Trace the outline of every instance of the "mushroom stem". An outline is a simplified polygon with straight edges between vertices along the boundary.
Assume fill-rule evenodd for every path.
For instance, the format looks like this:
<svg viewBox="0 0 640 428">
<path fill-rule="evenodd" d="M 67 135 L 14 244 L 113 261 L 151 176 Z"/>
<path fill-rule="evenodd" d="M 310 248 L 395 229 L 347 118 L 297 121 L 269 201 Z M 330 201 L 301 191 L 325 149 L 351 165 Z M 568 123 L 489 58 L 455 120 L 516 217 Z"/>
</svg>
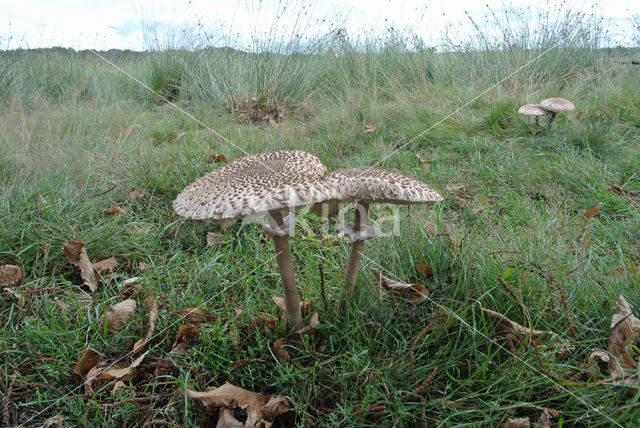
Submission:
<svg viewBox="0 0 640 428">
<path fill-rule="evenodd" d="M 297 331 L 303 327 L 301 310 L 298 297 L 298 291 L 296 284 L 295 274 L 293 268 L 288 237 L 285 233 L 272 233 L 274 243 L 279 271 L 283 285 L 287 320 Z M 282 214 L 278 211 L 271 211 L 269 214 L 273 220 L 277 229 L 282 230 L 283 222 Z"/>
<path fill-rule="evenodd" d="M 346 298 L 352 294 L 353 288 L 356 282 L 357 273 L 359 269 L 362 253 L 364 247 L 365 239 L 356 239 L 352 243 L 349 257 L 346 269 L 345 278 L 347 285 L 343 288 L 340 299 L 339 308 L 341 311 L 345 304 Z M 369 206 L 369 202 L 359 201 L 356 207 L 355 212 L 354 230 L 356 233 L 366 230 L 366 226 L 367 214 Z"/>
<path fill-rule="evenodd" d="M 548 124 L 549 129 L 550 129 L 553 122 L 555 118 L 557 113 L 555 112 L 551 112 L 551 116 Z"/>
</svg>

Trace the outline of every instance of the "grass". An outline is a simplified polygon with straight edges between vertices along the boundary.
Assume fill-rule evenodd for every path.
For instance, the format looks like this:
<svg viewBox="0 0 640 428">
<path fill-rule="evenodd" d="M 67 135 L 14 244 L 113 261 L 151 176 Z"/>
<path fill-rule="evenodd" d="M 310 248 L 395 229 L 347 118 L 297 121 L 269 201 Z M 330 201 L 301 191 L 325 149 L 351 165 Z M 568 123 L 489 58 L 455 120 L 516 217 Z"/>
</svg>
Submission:
<svg viewBox="0 0 640 428">
<path fill-rule="evenodd" d="M 432 425 L 499 425 L 516 416 L 536 420 L 545 407 L 559 412 L 553 423 L 565 426 L 633 426 L 639 424 L 638 392 L 608 380 L 607 368 L 589 366 L 589 353 L 606 348 L 613 303 L 621 293 L 637 308 L 640 278 L 620 271 L 640 265 L 640 200 L 611 192 L 609 184 L 640 192 L 639 77 L 630 66 L 616 63 L 608 51 L 580 43 L 554 48 L 548 62 L 573 61 L 570 74 L 551 73 L 542 80 L 510 78 L 484 95 L 496 66 L 511 73 L 547 45 L 502 50 L 495 45 L 437 53 L 402 38 L 368 42 L 350 41 L 338 33 L 299 55 L 286 51 L 256 54 L 221 49 L 171 50 L 139 54 L 108 52 L 108 58 L 149 85 L 173 96 L 180 107 L 234 144 L 229 144 L 183 113 L 152 96 L 92 54 L 55 50 L 11 52 L 11 83 L 1 87 L 0 142 L 0 263 L 17 264 L 25 270 L 25 284 L 11 287 L 27 296 L 23 307 L 5 293 L 0 304 L 1 378 L 5 424 L 35 424 L 62 412 L 68 425 L 114 426 L 162 420 L 191 427 L 216 422 L 198 403 L 185 399 L 184 390 L 218 386 L 227 381 L 257 392 L 289 396 L 299 426 Z M 408 209 L 372 205 L 372 217 L 383 223 L 393 211 L 399 221 L 398 234 L 367 243 L 356 294 L 342 317 L 334 314 L 349 246 L 340 240 L 329 246 L 322 238 L 336 233 L 336 227 L 309 213 L 298 214 L 309 228 L 298 229 L 291 242 L 300 293 L 318 310 L 321 323 L 314 334 L 285 344 L 293 363 L 282 363 L 273 355 L 273 343 L 291 333 L 284 323 L 270 330 L 251 327 L 254 316 L 279 314 L 270 297 L 282 289 L 271 244 L 255 225 L 237 224 L 226 230 L 182 220 L 173 214 L 170 203 L 184 186 L 217 166 L 209 155 L 221 154 L 232 161 L 245 153 L 297 148 L 317 154 L 330 169 L 382 162 L 381 167 L 400 171 L 429 183 L 446 197 L 442 204 Z M 159 319 L 140 371 L 116 397 L 107 382 L 91 395 L 73 383 L 70 375 L 77 359 L 88 347 L 99 352 L 101 361 L 131 362 L 130 348 L 146 332 L 146 291 L 159 302 Z M 554 331 L 571 344 L 567 356 L 541 355 L 524 341 L 511 345 L 480 308 L 492 308 L 518 322 L 526 323 L 515 297 L 522 301 L 536 329 Z M 77 268 L 66 263 L 61 246 L 72 239 L 83 242 L 90 258 L 114 257 L 121 263 L 115 277 L 100 284 L 87 308 L 78 299 L 82 281 Z M 550 129 L 516 115 L 518 106 L 549 96 L 569 96 L 583 114 L 559 116 Z M 181 321 L 174 311 L 189 307 L 204 307 L 216 315 L 182 353 L 170 354 Z M 430 291 L 430 298 L 416 306 L 391 297 L 374 286 L 372 266 L 398 281 L 423 283 Z M 138 309 L 117 334 L 104 330 L 103 313 L 126 292 L 125 280 L 136 276 Z M 288 112 L 283 120 L 256 126 L 228 113 L 252 97 L 275 101 Z M 224 234 L 228 243 L 207 249 L 206 230 Z M 475 101 L 415 140 L 418 135 L 476 96 Z M 419 275 L 416 263 L 432 266 L 433 277 Z M 120 216 L 102 212 L 114 203 L 125 209 Z M 589 220 L 581 214 L 599 203 L 601 211 Z M 320 284 L 323 279 L 330 306 L 325 310 Z M 364 135 L 363 126 L 376 121 L 376 132 Z M 427 220 L 436 224 L 436 234 L 427 230 Z M 425 170 L 416 155 L 432 163 Z M 560 290 L 566 295 L 568 310 L 563 308 Z"/>
</svg>

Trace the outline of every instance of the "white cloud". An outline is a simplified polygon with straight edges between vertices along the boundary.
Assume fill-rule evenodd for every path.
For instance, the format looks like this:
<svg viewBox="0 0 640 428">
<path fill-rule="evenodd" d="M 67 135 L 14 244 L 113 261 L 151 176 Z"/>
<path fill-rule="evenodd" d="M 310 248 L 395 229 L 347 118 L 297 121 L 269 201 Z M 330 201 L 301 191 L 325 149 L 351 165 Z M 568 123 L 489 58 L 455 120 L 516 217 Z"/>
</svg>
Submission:
<svg viewBox="0 0 640 428">
<path fill-rule="evenodd" d="M 301 30 L 311 35 L 326 32 L 332 27 L 339 26 L 346 28 L 350 35 L 378 33 L 389 27 L 400 29 L 410 28 L 425 40 L 435 43 L 446 31 L 447 23 L 466 22 L 465 10 L 477 21 L 482 22 L 487 12 L 485 2 L 445 0 L 426 1 L 410 0 L 371 0 L 367 2 L 343 0 L 327 0 L 314 2 L 274 0 L 270 1 L 190 0 L 172 1 L 168 0 L 64 1 L 33 0 L 8 3 L 0 13 L 0 40 L 13 36 L 11 47 L 34 47 L 61 46 L 79 49 L 93 48 L 100 49 L 118 48 L 141 49 L 145 48 L 142 22 L 155 23 L 171 29 L 189 26 L 196 31 L 198 22 L 215 36 L 233 37 L 247 44 L 255 34 L 269 34 L 274 31 L 279 35 L 288 35 Z M 628 19 L 632 14 L 640 14 L 640 1 L 612 0 L 601 6 L 594 2 L 582 1 L 569 1 L 571 10 L 591 13 L 595 10 L 611 20 L 611 31 L 621 40 L 628 39 L 631 29 Z M 505 3 L 517 7 L 530 7 L 533 3 L 523 0 L 512 0 Z M 487 0 L 492 9 L 499 13 L 505 5 L 503 1 Z M 547 3 L 534 3 L 541 7 Z"/>
</svg>

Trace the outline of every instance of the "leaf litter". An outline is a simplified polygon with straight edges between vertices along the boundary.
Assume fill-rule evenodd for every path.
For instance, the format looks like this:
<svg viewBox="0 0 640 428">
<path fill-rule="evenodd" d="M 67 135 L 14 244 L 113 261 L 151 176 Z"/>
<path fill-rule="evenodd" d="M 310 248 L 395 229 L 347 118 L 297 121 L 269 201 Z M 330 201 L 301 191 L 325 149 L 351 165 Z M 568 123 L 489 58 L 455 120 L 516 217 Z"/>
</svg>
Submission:
<svg viewBox="0 0 640 428">
<path fill-rule="evenodd" d="M 68 262 L 79 268 L 81 272 L 81 276 L 83 280 L 83 284 L 87 286 L 91 292 L 96 292 L 98 285 L 93 266 L 87 254 L 84 244 L 78 241 L 69 241 L 63 245 L 63 250 Z"/>
<path fill-rule="evenodd" d="M 272 421 L 279 416 L 284 414 L 290 411 L 291 405 L 290 401 L 286 397 L 279 395 L 266 395 L 254 392 L 238 387 L 227 382 L 220 387 L 203 392 L 194 391 L 189 389 L 186 390 L 186 396 L 191 399 L 199 401 L 208 410 L 213 410 L 218 409 L 220 417 L 225 425 L 218 424 L 218 426 L 228 426 L 261 427 L 263 419 Z M 245 411 L 247 416 L 244 423 L 237 420 L 233 414 L 233 409 L 241 409 Z"/>
<path fill-rule="evenodd" d="M 376 283 L 382 287 L 386 291 L 393 295 L 404 299 L 411 303 L 418 303 L 428 298 L 429 292 L 422 284 L 409 284 L 396 281 L 382 275 L 378 269 L 372 268 L 373 273 L 376 278 Z"/>
<path fill-rule="evenodd" d="M 105 323 L 106 329 L 112 332 L 116 332 L 126 324 L 130 316 L 136 308 L 137 304 L 135 300 L 130 298 L 126 300 L 113 305 L 107 310 L 105 317 Z"/>
</svg>

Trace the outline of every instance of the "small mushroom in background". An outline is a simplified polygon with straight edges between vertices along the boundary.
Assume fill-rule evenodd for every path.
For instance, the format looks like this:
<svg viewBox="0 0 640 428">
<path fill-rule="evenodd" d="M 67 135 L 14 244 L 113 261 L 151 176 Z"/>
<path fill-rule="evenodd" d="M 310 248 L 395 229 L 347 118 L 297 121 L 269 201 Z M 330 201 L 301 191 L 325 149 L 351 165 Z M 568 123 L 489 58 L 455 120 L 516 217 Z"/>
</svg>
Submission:
<svg viewBox="0 0 640 428">
<path fill-rule="evenodd" d="M 289 215 L 283 219 L 282 211 L 313 204 L 337 197 L 337 191 L 322 180 L 327 169 L 315 155 L 301 151 L 276 151 L 242 157 L 200 178 L 185 188 L 173 202 L 173 209 L 180 216 L 196 220 L 235 220 L 250 216 L 265 215 L 267 220 L 264 230 L 273 237 L 279 271 L 283 284 L 286 309 L 288 322 L 298 330 L 303 327 L 295 276 L 292 263 L 288 237 L 296 223 L 293 215 Z"/>
<path fill-rule="evenodd" d="M 543 100 L 539 104 L 542 108 L 551 112 L 551 118 L 549 122 L 550 127 L 558 112 L 559 113 L 565 113 L 574 111 L 576 106 L 568 100 L 561 98 L 548 98 Z"/>
<path fill-rule="evenodd" d="M 341 293 L 339 308 L 343 309 L 347 295 L 350 295 L 355 284 L 365 240 L 370 239 L 380 234 L 379 228 L 365 225 L 370 203 L 379 202 L 405 205 L 443 201 L 442 196 L 435 190 L 421 181 L 396 172 L 386 171 L 368 167 L 335 170 L 325 177 L 324 182 L 338 191 L 338 199 L 327 201 L 314 207 L 313 212 L 324 211 L 325 215 L 333 213 L 341 202 L 357 201 L 354 225 L 343 224 L 345 234 L 349 236 L 352 242 L 350 253 L 346 268 L 345 277 L 347 285 Z"/>
<path fill-rule="evenodd" d="M 532 116 L 535 117 L 535 121 L 536 125 L 539 125 L 539 116 L 547 116 L 552 114 L 552 112 L 543 108 L 538 104 L 527 104 L 519 107 L 518 113 L 528 116 Z"/>
</svg>

